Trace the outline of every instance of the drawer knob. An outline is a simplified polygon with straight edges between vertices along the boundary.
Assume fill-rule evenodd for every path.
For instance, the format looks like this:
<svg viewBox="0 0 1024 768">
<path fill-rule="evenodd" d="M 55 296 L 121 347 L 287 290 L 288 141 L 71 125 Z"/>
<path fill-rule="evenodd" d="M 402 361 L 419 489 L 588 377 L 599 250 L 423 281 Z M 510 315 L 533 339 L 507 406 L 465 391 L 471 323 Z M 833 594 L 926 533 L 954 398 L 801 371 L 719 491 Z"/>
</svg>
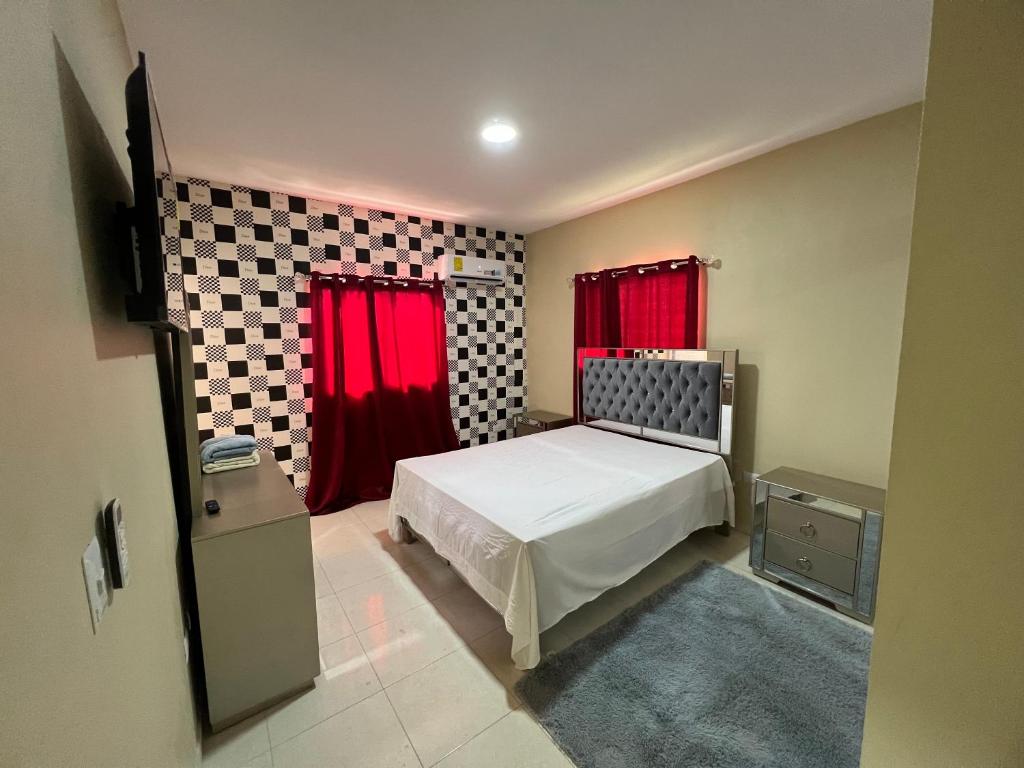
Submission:
<svg viewBox="0 0 1024 768">
<path fill-rule="evenodd" d="M 808 558 L 804 557 L 797 558 L 797 563 L 799 567 L 802 571 L 809 572 L 812 568 L 812 563 Z"/>
<path fill-rule="evenodd" d="M 808 521 L 799 527 L 800 532 L 807 538 L 810 539 L 814 538 L 816 534 L 816 528 L 812 523 Z"/>
</svg>

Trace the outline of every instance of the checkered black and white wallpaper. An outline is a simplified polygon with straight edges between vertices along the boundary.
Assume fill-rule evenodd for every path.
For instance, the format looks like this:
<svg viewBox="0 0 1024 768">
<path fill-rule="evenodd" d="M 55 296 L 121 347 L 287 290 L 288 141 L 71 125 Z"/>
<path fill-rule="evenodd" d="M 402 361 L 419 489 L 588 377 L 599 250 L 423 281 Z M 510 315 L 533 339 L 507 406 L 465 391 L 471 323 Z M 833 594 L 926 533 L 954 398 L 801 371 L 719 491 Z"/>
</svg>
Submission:
<svg viewBox="0 0 1024 768">
<path fill-rule="evenodd" d="M 438 257 L 444 253 L 476 255 L 506 262 L 507 278 L 503 286 L 449 286 L 445 288 L 451 412 L 462 447 L 511 437 L 514 416 L 523 410 L 526 395 L 524 348 L 524 239 L 522 235 L 189 178 L 161 181 L 169 293 L 185 297 L 171 307 L 181 320 L 187 316 L 192 334 L 200 440 L 229 433 L 254 434 L 262 450 L 271 450 L 301 495 L 308 485 L 312 391 L 311 332 L 307 282 L 296 275 L 316 272 L 422 278 L 435 277 Z"/>
</svg>

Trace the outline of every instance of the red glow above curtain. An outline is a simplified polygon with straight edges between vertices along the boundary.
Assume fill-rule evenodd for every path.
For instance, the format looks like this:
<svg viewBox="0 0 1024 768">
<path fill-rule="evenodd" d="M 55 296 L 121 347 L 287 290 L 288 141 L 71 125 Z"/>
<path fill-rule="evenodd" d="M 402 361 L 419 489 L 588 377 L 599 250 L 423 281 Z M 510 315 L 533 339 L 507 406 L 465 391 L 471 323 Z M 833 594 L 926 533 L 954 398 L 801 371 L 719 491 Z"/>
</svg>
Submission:
<svg viewBox="0 0 1024 768">
<path fill-rule="evenodd" d="M 701 321 L 701 267 L 695 256 L 684 261 L 668 260 L 646 265 L 603 270 L 599 272 L 576 275 L 574 281 L 574 346 L 576 354 L 574 384 L 577 389 L 583 360 L 588 349 L 609 348 L 698 348 L 703 342 L 703 325 Z M 578 416 L 576 397 L 574 388 L 574 415 Z"/>
<path fill-rule="evenodd" d="M 315 273 L 310 281 L 313 354 L 313 414 L 310 479 L 305 502 L 313 514 L 331 512 L 365 500 L 388 498 L 396 460 L 455 449 L 459 446 L 450 413 L 443 286 L 440 282 L 395 281 L 376 278 L 329 278 Z"/>
</svg>

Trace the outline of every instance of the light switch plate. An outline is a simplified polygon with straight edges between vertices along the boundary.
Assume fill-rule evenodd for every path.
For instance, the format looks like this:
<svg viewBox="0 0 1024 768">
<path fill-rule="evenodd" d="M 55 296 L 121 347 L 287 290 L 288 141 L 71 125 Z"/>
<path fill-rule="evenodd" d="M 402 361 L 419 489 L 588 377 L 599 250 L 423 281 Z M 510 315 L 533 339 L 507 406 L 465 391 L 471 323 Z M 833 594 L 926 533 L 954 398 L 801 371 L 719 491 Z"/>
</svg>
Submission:
<svg viewBox="0 0 1024 768">
<path fill-rule="evenodd" d="M 92 624 L 94 633 L 98 633 L 98 628 L 109 603 L 109 592 L 107 584 L 107 575 L 100 544 L 96 536 L 93 537 L 82 556 L 82 563 Z"/>
</svg>

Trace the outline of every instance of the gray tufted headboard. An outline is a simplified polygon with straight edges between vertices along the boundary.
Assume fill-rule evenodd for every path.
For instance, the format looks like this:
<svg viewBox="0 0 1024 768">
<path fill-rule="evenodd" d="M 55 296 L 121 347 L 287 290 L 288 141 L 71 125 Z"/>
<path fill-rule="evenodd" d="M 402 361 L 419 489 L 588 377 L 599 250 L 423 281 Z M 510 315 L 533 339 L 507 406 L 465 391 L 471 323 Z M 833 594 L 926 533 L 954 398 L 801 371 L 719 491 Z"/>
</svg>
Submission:
<svg viewBox="0 0 1024 768">
<path fill-rule="evenodd" d="M 637 359 L 585 358 L 583 374 L 583 411 L 586 416 L 697 437 L 717 439 L 719 422 L 719 391 L 722 371 L 720 363 Z"/>
<path fill-rule="evenodd" d="M 606 350 L 615 355 L 584 357 L 580 383 L 580 421 L 657 440 L 728 454 L 731 448 L 732 407 L 735 379 L 736 353 L 699 350 Z"/>
</svg>

